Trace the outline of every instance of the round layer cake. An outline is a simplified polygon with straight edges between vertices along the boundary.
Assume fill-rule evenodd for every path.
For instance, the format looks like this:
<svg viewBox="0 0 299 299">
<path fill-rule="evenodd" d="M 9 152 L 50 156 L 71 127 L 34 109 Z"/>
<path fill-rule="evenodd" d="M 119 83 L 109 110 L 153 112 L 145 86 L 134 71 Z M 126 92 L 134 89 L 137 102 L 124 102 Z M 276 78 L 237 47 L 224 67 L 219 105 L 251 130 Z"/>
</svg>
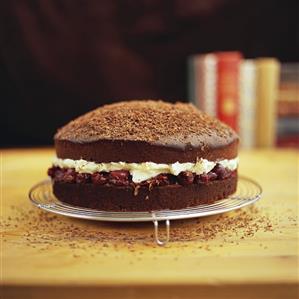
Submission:
<svg viewBox="0 0 299 299">
<path fill-rule="evenodd" d="M 72 121 L 58 131 L 55 136 L 55 146 L 57 156 L 48 172 L 53 182 L 53 192 L 60 201 L 73 205 L 107 211 L 149 211 L 169 209 L 179 209 L 213 202 L 226 197 L 235 192 L 237 184 L 238 148 L 238 136 L 230 127 L 198 110 L 192 104 L 177 103 L 173 104 L 160 101 L 145 100 L 141 101 L 126 101 L 104 106 L 90 112 Z"/>
</svg>

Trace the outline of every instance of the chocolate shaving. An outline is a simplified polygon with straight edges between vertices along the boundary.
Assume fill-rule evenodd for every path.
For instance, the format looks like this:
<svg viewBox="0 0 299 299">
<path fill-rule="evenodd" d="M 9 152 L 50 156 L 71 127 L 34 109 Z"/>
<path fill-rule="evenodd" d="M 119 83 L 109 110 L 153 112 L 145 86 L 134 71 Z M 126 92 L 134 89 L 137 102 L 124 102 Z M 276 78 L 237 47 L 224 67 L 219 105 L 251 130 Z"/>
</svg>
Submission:
<svg viewBox="0 0 299 299">
<path fill-rule="evenodd" d="M 237 139 L 236 133 L 226 125 L 214 118 L 197 109 L 192 104 L 178 103 L 173 104 L 160 101 L 147 100 L 139 101 L 133 100 L 107 105 L 96 109 L 72 121 L 58 131 L 54 138 L 58 140 L 64 140 L 82 143 L 87 142 L 92 142 L 100 140 L 128 140 L 135 141 L 156 142 L 161 140 L 170 142 L 175 141 L 179 141 L 187 143 L 190 142 L 192 136 L 201 136 L 202 140 L 199 142 L 204 146 L 206 140 L 216 135 L 216 138 L 225 140 L 227 144 Z"/>
</svg>

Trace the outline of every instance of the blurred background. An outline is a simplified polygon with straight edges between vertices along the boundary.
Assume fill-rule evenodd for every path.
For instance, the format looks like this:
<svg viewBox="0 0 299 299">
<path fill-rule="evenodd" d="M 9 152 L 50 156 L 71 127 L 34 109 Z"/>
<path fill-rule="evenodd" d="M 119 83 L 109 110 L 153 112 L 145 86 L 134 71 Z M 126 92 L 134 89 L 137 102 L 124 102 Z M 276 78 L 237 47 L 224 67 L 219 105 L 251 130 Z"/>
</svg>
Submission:
<svg viewBox="0 0 299 299">
<path fill-rule="evenodd" d="M 299 51 L 299 0 L 253 0 L 249 1 L 235 0 L 122 0 L 83 1 L 69 0 L 11 0 L 0 2 L 0 82 L 2 147 L 16 146 L 49 145 L 57 128 L 77 116 L 103 104 L 133 98 L 160 98 L 170 101 L 190 101 L 233 126 L 241 135 L 243 147 L 268 146 L 298 147 L 299 83 L 298 73 Z"/>
</svg>

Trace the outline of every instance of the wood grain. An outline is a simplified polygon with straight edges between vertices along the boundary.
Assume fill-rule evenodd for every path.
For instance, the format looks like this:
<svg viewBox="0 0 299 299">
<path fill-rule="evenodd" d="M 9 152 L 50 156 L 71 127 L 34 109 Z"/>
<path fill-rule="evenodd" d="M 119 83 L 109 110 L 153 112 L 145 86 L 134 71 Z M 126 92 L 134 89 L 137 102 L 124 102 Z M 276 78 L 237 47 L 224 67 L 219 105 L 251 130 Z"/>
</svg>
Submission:
<svg viewBox="0 0 299 299">
<path fill-rule="evenodd" d="M 38 181 L 44 179 L 46 170 L 54 153 L 52 149 L 1 150 L 1 274 L 4 298 L 17 298 L 21 294 L 40 299 L 42 293 L 45 298 L 79 298 L 86 294 L 91 298 L 96 297 L 100 293 L 107 298 L 139 298 L 166 297 L 181 298 L 185 297 L 198 298 L 198 293 L 207 298 L 217 298 L 229 296 L 233 298 L 296 298 L 298 289 L 298 152 L 265 150 L 242 152 L 240 156 L 240 173 L 253 178 L 261 184 L 264 190 L 262 200 L 252 209 L 248 208 L 225 215 L 223 219 L 215 216 L 191 220 L 172 222 L 172 242 L 166 247 L 159 247 L 152 242 L 153 228 L 151 224 L 113 224 L 71 219 L 61 216 L 54 217 L 32 206 L 27 195 L 29 188 Z M 220 221 L 227 223 L 221 226 Z"/>
</svg>

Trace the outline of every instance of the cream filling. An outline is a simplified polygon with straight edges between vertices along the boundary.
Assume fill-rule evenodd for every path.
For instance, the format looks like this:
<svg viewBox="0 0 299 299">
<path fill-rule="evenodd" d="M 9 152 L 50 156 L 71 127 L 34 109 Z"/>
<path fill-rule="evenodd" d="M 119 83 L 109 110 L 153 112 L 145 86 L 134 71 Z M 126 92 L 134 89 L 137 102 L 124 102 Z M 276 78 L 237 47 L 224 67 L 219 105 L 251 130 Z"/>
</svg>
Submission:
<svg viewBox="0 0 299 299">
<path fill-rule="evenodd" d="M 108 172 L 116 170 L 125 170 L 129 171 L 132 176 L 132 181 L 135 183 L 139 183 L 146 180 L 154 177 L 162 173 L 168 173 L 177 176 L 180 172 L 185 171 L 190 171 L 199 175 L 205 173 L 207 173 L 213 169 L 217 163 L 221 164 L 222 166 L 231 170 L 235 170 L 238 166 L 239 158 L 237 158 L 228 160 L 228 159 L 217 161 L 215 162 L 204 159 L 200 159 L 195 163 L 182 163 L 176 162 L 172 164 L 159 164 L 151 162 L 137 163 L 116 162 L 104 163 L 97 163 L 88 161 L 81 159 L 80 160 L 64 159 L 55 158 L 52 165 L 62 168 L 74 168 L 76 172 L 83 173 Z"/>
</svg>

